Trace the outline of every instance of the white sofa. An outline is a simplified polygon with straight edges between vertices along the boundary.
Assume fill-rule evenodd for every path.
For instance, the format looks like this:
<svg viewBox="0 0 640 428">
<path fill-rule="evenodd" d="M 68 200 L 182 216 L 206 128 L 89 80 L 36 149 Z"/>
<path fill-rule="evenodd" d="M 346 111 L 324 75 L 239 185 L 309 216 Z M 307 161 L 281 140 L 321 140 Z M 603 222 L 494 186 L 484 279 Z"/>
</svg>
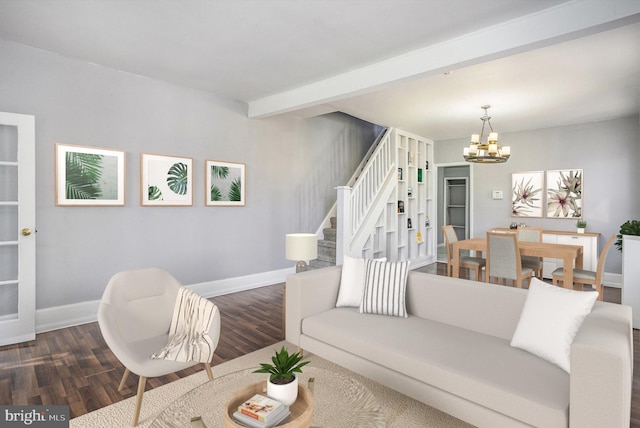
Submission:
<svg viewBox="0 0 640 428">
<path fill-rule="evenodd" d="M 630 308 L 624 305 L 596 302 L 590 314 L 586 317 L 571 346 L 571 374 L 532 354 L 510 346 L 527 294 L 525 290 L 409 271 L 406 294 L 408 318 L 359 313 L 357 308 L 335 307 L 341 280 L 341 265 L 288 276 L 286 286 L 286 340 L 304 349 L 479 427 L 518 427 L 523 426 L 589 428 L 629 427 L 633 361 L 633 340 Z"/>
</svg>

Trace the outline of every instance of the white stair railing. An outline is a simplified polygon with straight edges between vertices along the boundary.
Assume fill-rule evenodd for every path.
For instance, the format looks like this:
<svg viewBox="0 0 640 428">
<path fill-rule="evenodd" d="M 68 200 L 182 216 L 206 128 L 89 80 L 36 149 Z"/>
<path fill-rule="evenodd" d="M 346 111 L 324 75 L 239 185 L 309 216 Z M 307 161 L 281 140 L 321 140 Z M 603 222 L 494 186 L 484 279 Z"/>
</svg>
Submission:
<svg viewBox="0 0 640 428">
<path fill-rule="evenodd" d="M 384 129 L 377 137 L 363 158 L 361 162 L 345 186 L 352 186 L 360 176 L 367 165 L 368 161 L 374 154 L 382 140 L 389 135 L 389 129 Z M 337 217 L 337 202 L 332 206 L 319 227 L 316 232 L 318 239 L 323 239 L 323 230 L 330 227 L 330 221 L 331 217 Z"/>
<path fill-rule="evenodd" d="M 381 139 L 378 145 L 358 178 L 352 187 L 346 186 L 338 188 L 337 214 L 338 224 L 336 254 L 336 264 L 342 264 L 344 254 L 357 255 L 361 253 L 362 248 L 354 248 L 353 244 L 356 237 L 360 237 L 359 242 L 364 242 L 362 238 L 368 231 L 373 229 L 380 210 L 386 205 L 388 194 L 384 190 L 388 187 L 390 174 L 395 174 L 396 168 L 396 152 L 395 143 L 391 140 L 392 130 L 388 129 Z"/>
<path fill-rule="evenodd" d="M 357 233 L 379 193 L 388 176 L 394 168 L 395 164 L 395 146 L 391 144 L 390 131 L 388 130 L 375 151 L 356 182 L 353 186 L 351 191 L 350 200 L 351 211 L 350 228 L 352 236 Z"/>
</svg>

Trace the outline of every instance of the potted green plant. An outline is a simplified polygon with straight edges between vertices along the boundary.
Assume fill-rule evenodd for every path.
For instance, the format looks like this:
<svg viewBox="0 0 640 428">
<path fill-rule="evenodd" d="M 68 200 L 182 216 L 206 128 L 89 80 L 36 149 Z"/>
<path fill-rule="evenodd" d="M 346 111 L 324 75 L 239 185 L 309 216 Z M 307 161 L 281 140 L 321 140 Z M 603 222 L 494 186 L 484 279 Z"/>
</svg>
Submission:
<svg viewBox="0 0 640 428">
<path fill-rule="evenodd" d="M 278 353 L 278 350 L 272 358 L 272 364 L 266 363 L 260 363 L 261 368 L 254 371 L 254 373 L 266 373 L 270 374 L 267 384 L 267 396 L 288 405 L 292 405 L 296 401 L 298 393 L 298 379 L 295 373 L 302 373 L 301 368 L 309 363 L 309 361 L 301 361 L 303 357 L 297 352 L 290 355 L 284 345 Z"/>
<path fill-rule="evenodd" d="M 583 219 L 579 219 L 576 224 L 578 233 L 584 233 L 587 225 L 587 222 Z"/>
<path fill-rule="evenodd" d="M 623 240 L 622 236 L 625 235 L 640 236 L 640 220 L 630 220 L 621 225 L 619 233 L 616 240 L 615 245 L 619 251 L 622 251 L 623 244 Z"/>
</svg>

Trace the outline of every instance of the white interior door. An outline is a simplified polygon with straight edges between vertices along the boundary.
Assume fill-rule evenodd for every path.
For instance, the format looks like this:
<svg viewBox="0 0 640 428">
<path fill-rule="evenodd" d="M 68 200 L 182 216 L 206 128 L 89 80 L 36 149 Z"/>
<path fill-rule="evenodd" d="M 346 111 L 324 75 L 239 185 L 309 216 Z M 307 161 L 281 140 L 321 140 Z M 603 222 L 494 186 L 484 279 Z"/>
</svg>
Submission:
<svg viewBox="0 0 640 428">
<path fill-rule="evenodd" d="M 0 345 L 22 342 L 35 339 L 35 166 L 35 116 L 0 112 Z"/>
</svg>

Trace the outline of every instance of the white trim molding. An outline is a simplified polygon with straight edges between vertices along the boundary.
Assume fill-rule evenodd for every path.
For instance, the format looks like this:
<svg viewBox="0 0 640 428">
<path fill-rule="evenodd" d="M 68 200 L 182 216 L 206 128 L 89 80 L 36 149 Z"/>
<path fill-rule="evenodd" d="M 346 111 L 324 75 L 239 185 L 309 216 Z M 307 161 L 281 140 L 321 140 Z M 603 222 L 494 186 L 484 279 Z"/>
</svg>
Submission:
<svg viewBox="0 0 640 428">
<path fill-rule="evenodd" d="M 618 288 L 622 288 L 622 274 L 617 274 L 604 272 L 604 276 L 603 281 L 604 285 L 608 287 Z"/>
<path fill-rule="evenodd" d="M 640 10 L 640 3 L 636 0 L 574 0 L 448 40 L 321 80 L 297 88 L 256 99 L 248 102 L 248 118 L 262 118 L 302 109 L 313 108 L 338 100 L 375 91 L 397 83 L 491 60 L 547 46 L 618 27 L 633 21 Z"/>
<path fill-rule="evenodd" d="M 286 282 L 287 275 L 295 273 L 295 267 L 244 276 L 189 285 L 185 286 L 203 296 L 209 298 L 262 287 Z M 97 311 L 101 300 L 93 300 L 72 304 L 36 310 L 36 333 L 44 332 L 93 322 L 97 321 Z"/>
</svg>

